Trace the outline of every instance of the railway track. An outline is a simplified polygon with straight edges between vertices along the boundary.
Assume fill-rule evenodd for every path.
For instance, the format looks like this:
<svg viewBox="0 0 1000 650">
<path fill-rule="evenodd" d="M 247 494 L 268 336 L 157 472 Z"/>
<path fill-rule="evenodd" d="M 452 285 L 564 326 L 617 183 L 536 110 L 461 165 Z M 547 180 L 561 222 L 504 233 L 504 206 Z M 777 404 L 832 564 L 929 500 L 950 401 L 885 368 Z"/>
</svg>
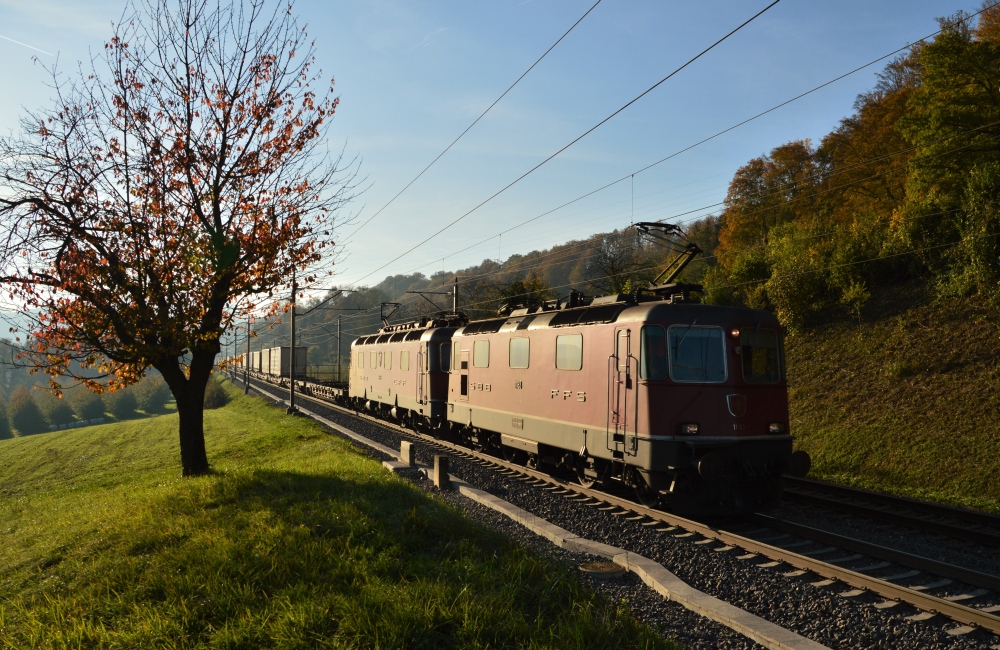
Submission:
<svg viewBox="0 0 1000 650">
<path fill-rule="evenodd" d="M 932 503 L 814 480 L 786 477 L 785 500 L 817 507 L 821 507 L 941 535 L 972 543 L 1000 548 L 1000 516 L 959 508 L 950 507 Z"/>
<path fill-rule="evenodd" d="M 977 628 L 1000 634 L 1000 577 L 979 572 L 930 558 L 907 553 L 765 515 L 757 515 L 748 523 L 724 528 L 643 506 L 629 499 L 601 490 L 584 487 L 575 482 L 429 436 L 377 418 L 345 408 L 327 399 L 301 394 L 296 399 L 313 402 L 323 407 L 370 420 L 399 434 L 526 481 L 583 504 L 635 521 L 659 531 L 695 543 L 709 545 L 720 553 L 744 552 L 739 559 L 776 569 L 789 578 L 810 579 L 814 576 L 821 579 L 811 582 L 816 586 L 832 586 L 839 582 L 854 589 L 840 594 L 850 598 L 870 592 L 886 599 L 873 605 L 882 610 L 906 603 L 921 611 L 907 618 L 914 621 L 927 620 L 939 615 L 962 624 L 953 634 L 967 633 Z M 282 400 L 283 396 L 271 393 L 271 397 Z M 943 590 L 942 596 L 930 593 Z"/>
</svg>

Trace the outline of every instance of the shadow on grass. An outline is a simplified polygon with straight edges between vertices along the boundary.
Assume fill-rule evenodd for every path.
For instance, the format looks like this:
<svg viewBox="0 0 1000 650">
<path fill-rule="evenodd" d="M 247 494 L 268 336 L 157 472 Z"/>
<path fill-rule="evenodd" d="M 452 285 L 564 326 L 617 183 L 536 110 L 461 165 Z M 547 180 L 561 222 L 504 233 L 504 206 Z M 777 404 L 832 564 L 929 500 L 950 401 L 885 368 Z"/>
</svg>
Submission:
<svg viewBox="0 0 1000 650">
<path fill-rule="evenodd" d="M 466 520 L 449 507 L 431 498 L 403 482 L 380 475 L 356 481 L 329 474 L 312 474 L 286 471 L 258 470 L 249 474 L 219 475 L 205 508 L 225 513 L 220 523 L 225 526 L 230 521 L 238 522 L 242 515 L 253 513 L 258 516 L 266 512 L 268 522 L 288 530 L 307 530 L 311 536 L 340 540 L 364 538 L 376 550 L 386 547 L 397 547 L 401 550 L 433 555 L 440 545 L 448 546 L 468 537 L 479 537 L 490 542 L 491 547 L 510 544 L 506 539 Z"/>
<path fill-rule="evenodd" d="M 357 481 L 335 475 L 259 470 L 240 475 L 218 476 L 203 496 L 167 506 L 200 522 L 200 532 L 180 535 L 168 524 L 149 539 L 134 539 L 128 556 L 153 554 L 171 570 L 158 573 L 143 588 L 143 598 L 168 605 L 179 597 L 184 603 L 185 635 L 218 644 L 218 630 L 227 630 L 225 643 L 267 645 L 277 638 L 313 639 L 316 645 L 427 648 L 547 646 L 554 643 L 596 647 L 618 647 L 623 639 L 648 638 L 620 608 L 608 605 L 583 588 L 567 569 L 553 570 L 512 541 L 469 520 L 450 507 L 400 481 L 359 472 Z"/>
</svg>

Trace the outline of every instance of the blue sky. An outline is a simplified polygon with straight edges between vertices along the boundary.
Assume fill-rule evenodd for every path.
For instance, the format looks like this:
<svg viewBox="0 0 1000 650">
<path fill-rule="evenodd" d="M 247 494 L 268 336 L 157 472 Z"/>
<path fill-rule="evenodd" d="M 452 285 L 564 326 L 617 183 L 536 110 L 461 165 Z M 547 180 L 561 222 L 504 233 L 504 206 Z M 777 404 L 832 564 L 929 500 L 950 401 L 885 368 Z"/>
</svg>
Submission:
<svg viewBox="0 0 1000 650">
<path fill-rule="evenodd" d="M 429 243 L 386 268 L 377 270 L 429 233 L 454 220 L 648 88 L 666 74 L 768 4 L 765 0 L 703 0 L 699 2 L 605 0 L 537 67 L 420 180 L 366 227 L 355 229 L 402 188 L 592 5 L 595 0 L 544 0 L 498 1 L 299 0 L 294 6 L 316 42 L 318 63 L 334 78 L 341 104 L 330 133 L 330 146 L 356 157 L 370 187 L 351 208 L 355 222 L 341 225 L 341 238 L 347 240 L 332 285 L 375 284 L 391 273 L 432 273 L 537 249 L 648 220 L 684 221 L 712 210 L 679 215 L 721 201 L 733 172 L 744 162 L 792 139 L 811 138 L 815 143 L 851 111 L 855 95 L 871 87 L 880 64 L 606 190 L 497 238 L 497 232 L 550 210 L 936 30 L 935 17 L 978 8 L 979 1 L 925 0 L 784 0 L 753 23 L 517 185 Z M 50 100 L 44 71 L 32 58 L 69 68 L 101 48 L 124 5 L 121 1 L 0 0 L 0 132 L 16 129 L 22 109 L 43 106 Z"/>
</svg>

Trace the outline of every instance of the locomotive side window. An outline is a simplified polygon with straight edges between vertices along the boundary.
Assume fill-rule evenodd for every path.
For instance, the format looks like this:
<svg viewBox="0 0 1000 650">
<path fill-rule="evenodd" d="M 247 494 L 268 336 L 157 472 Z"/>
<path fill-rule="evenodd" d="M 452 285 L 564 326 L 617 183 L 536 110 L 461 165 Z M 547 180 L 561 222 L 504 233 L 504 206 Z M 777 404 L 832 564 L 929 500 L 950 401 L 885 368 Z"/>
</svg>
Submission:
<svg viewBox="0 0 1000 650">
<path fill-rule="evenodd" d="M 409 351 L 401 351 L 400 356 L 400 370 L 405 371 L 409 371 L 409 359 L 410 355 Z"/>
<path fill-rule="evenodd" d="M 574 334 L 572 335 L 562 335 L 556 337 L 556 368 L 566 370 L 582 370 L 582 334 Z"/>
<path fill-rule="evenodd" d="M 717 383 L 725 381 L 727 377 L 724 336 L 722 329 L 717 327 L 698 326 L 693 325 L 672 325 L 668 330 L 668 345 L 669 373 L 672 380 L 676 382 L 694 382 Z"/>
<path fill-rule="evenodd" d="M 473 363 L 474 367 L 489 367 L 490 349 L 490 344 L 489 340 L 477 340 L 474 342 L 473 359 Z"/>
<path fill-rule="evenodd" d="M 779 346 L 777 334 L 773 331 L 765 330 L 758 331 L 740 331 L 740 338 L 741 354 L 744 379 L 749 383 L 777 383 L 781 377 Z"/>
<path fill-rule="evenodd" d="M 530 343 L 528 337 L 515 337 L 510 339 L 509 344 L 509 368 L 529 368 L 529 349 Z"/>
<path fill-rule="evenodd" d="M 385 353 L 384 362 L 385 368 L 391 370 L 392 366 L 393 352 L 390 350 Z"/>
<path fill-rule="evenodd" d="M 667 364 L 667 352 L 666 333 L 663 327 L 659 325 L 647 325 L 642 327 L 642 335 L 640 355 L 640 379 L 663 380 L 668 377 Z"/>
<path fill-rule="evenodd" d="M 442 342 L 440 345 L 440 367 L 441 371 L 446 372 L 450 371 L 451 352 L 452 342 Z"/>
<path fill-rule="evenodd" d="M 369 367 L 373 369 L 377 368 L 377 354 L 374 350 L 370 354 L 370 365 Z"/>
<path fill-rule="evenodd" d="M 453 348 L 454 357 L 453 360 L 452 367 L 457 370 L 461 368 L 461 349 L 460 342 L 456 340 L 454 343 Z"/>
</svg>

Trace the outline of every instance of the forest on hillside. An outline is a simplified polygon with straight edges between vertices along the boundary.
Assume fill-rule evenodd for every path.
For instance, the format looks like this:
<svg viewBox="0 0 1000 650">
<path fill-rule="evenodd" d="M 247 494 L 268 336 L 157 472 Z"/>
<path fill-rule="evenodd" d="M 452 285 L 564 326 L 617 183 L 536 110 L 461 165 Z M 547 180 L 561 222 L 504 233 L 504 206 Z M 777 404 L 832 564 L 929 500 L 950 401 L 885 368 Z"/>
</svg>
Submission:
<svg viewBox="0 0 1000 650">
<path fill-rule="evenodd" d="M 721 212 L 688 225 L 685 234 L 705 252 L 683 272 L 682 281 L 704 284 L 704 301 L 773 310 L 792 333 L 829 318 L 858 318 L 873 292 L 889 291 L 894 284 L 917 281 L 927 284 L 935 295 L 979 295 L 994 302 L 1000 290 L 1000 8 L 984 3 L 977 14 L 958 13 L 938 20 L 941 30 L 934 38 L 915 44 L 877 73 L 875 87 L 857 97 L 853 112 L 817 143 L 795 138 L 742 165 L 734 174 Z M 671 254 L 626 228 L 538 251 L 451 272 L 390 276 L 377 285 L 300 304 L 299 344 L 309 347 L 310 366 L 332 368 L 336 362 L 338 331 L 344 357 L 353 339 L 387 322 L 399 322 L 452 307 L 449 292 L 457 276 L 459 309 L 474 318 L 488 317 L 504 306 L 526 305 L 567 295 L 571 288 L 591 296 L 634 291 L 651 282 Z M 287 343 L 287 325 L 277 321 L 256 325 L 252 349 Z"/>
</svg>

